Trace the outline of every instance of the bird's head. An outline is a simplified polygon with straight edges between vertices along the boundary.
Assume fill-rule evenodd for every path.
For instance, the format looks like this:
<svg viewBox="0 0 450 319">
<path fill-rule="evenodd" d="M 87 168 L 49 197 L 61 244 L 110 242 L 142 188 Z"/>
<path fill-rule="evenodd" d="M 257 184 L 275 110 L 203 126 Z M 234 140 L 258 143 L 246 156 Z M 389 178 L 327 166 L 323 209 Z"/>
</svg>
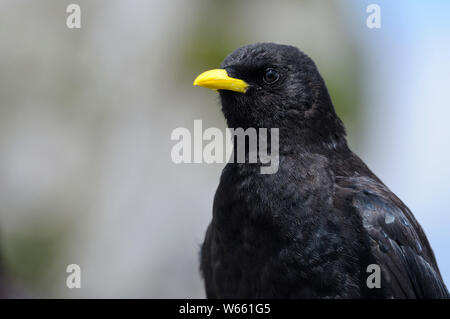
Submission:
<svg viewBox="0 0 450 319">
<path fill-rule="evenodd" d="M 217 69 L 204 72 L 195 79 L 194 84 L 219 91 L 222 104 L 222 109 L 229 127 L 281 128 L 292 133 L 299 132 L 316 136 L 341 135 L 346 136 L 341 122 L 335 112 L 323 80 L 318 71 L 314 62 L 304 53 L 292 46 L 269 43 L 257 43 L 239 48 L 227 56 L 221 65 L 221 69 Z"/>
</svg>

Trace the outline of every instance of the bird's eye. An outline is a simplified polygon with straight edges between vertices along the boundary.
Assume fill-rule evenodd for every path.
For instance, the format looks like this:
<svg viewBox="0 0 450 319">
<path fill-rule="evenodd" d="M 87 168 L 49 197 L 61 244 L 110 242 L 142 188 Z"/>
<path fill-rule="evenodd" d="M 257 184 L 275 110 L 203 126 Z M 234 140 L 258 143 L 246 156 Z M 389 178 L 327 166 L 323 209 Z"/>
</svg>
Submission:
<svg viewBox="0 0 450 319">
<path fill-rule="evenodd" d="M 271 68 L 267 68 L 264 75 L 264 81 L 269 84 L 275 83 L 279 78 L 280 77 L 279 73 L 275 70 Z"/>
</svg>

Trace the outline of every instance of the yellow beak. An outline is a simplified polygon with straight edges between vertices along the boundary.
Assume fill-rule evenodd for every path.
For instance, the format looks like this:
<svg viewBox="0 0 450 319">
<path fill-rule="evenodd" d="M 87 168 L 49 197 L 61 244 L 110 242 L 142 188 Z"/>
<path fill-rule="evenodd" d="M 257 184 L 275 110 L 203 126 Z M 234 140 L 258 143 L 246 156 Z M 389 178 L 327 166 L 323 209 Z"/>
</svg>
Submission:
<svg viewBox="0 0 450 319">
<path fill-rule="evenodd" d="M 242 93 L 245 93 L 249 85 L 245 81 L 235 78 L 229 77 L 225 69 L 214 69 L 202 73 L 194 80 L 193 85 L 195 86 L 199 86 L 215 90 L 229 90 Z"/>
</svg>

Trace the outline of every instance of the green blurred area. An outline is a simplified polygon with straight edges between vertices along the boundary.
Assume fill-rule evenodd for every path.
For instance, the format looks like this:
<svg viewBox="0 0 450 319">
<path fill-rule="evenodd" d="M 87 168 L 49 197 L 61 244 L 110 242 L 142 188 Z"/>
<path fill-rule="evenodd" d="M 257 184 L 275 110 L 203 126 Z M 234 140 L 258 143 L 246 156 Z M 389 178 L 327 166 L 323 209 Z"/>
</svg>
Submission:
<svg viewBox="0 0 450 319">
<path fill-rule="evenodd" d="M 66 254 L 66 250 L 70 241 L 70 235 L 74 230 L 67 220 L 61 220 L 56 217 L 46 217 L 45 215 L 37 220 L 31 225 L 20 229 L 7 238 L 4 253 L 4 257 L 7 262 L 5 268 L 9 275 L 16 281 L 27 287 L 25 294 L 32 296 L 52 296 L 55 291 L 55 278 L 51 278 L 51 272 L 56 265 L 60 265 L 60 258 Z"/>
</svg>

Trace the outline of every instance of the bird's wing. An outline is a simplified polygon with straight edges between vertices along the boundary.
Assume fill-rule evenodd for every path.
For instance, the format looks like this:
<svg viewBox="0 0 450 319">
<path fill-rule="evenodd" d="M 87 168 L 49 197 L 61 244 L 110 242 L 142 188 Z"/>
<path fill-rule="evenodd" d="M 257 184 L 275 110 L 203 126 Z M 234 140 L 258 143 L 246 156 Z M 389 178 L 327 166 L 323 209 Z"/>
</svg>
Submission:
<svg viewBox="0 0 450 319">
<path fill-rule="evenodd" d="M 382 276 L 381 286 L 386 285 L 391 296 L 395 298 L 449 298 L 449 294 L 439 272 L 433 252 L 423 231 L 408 208 L 385 186 L 377 180 L 366 177 L 338 177 L 336 181 L 335 204 L 357 216 L 361 220 L 363 232 L 367 234 L 371 254 L 381 268 Z"/>
</svg>

